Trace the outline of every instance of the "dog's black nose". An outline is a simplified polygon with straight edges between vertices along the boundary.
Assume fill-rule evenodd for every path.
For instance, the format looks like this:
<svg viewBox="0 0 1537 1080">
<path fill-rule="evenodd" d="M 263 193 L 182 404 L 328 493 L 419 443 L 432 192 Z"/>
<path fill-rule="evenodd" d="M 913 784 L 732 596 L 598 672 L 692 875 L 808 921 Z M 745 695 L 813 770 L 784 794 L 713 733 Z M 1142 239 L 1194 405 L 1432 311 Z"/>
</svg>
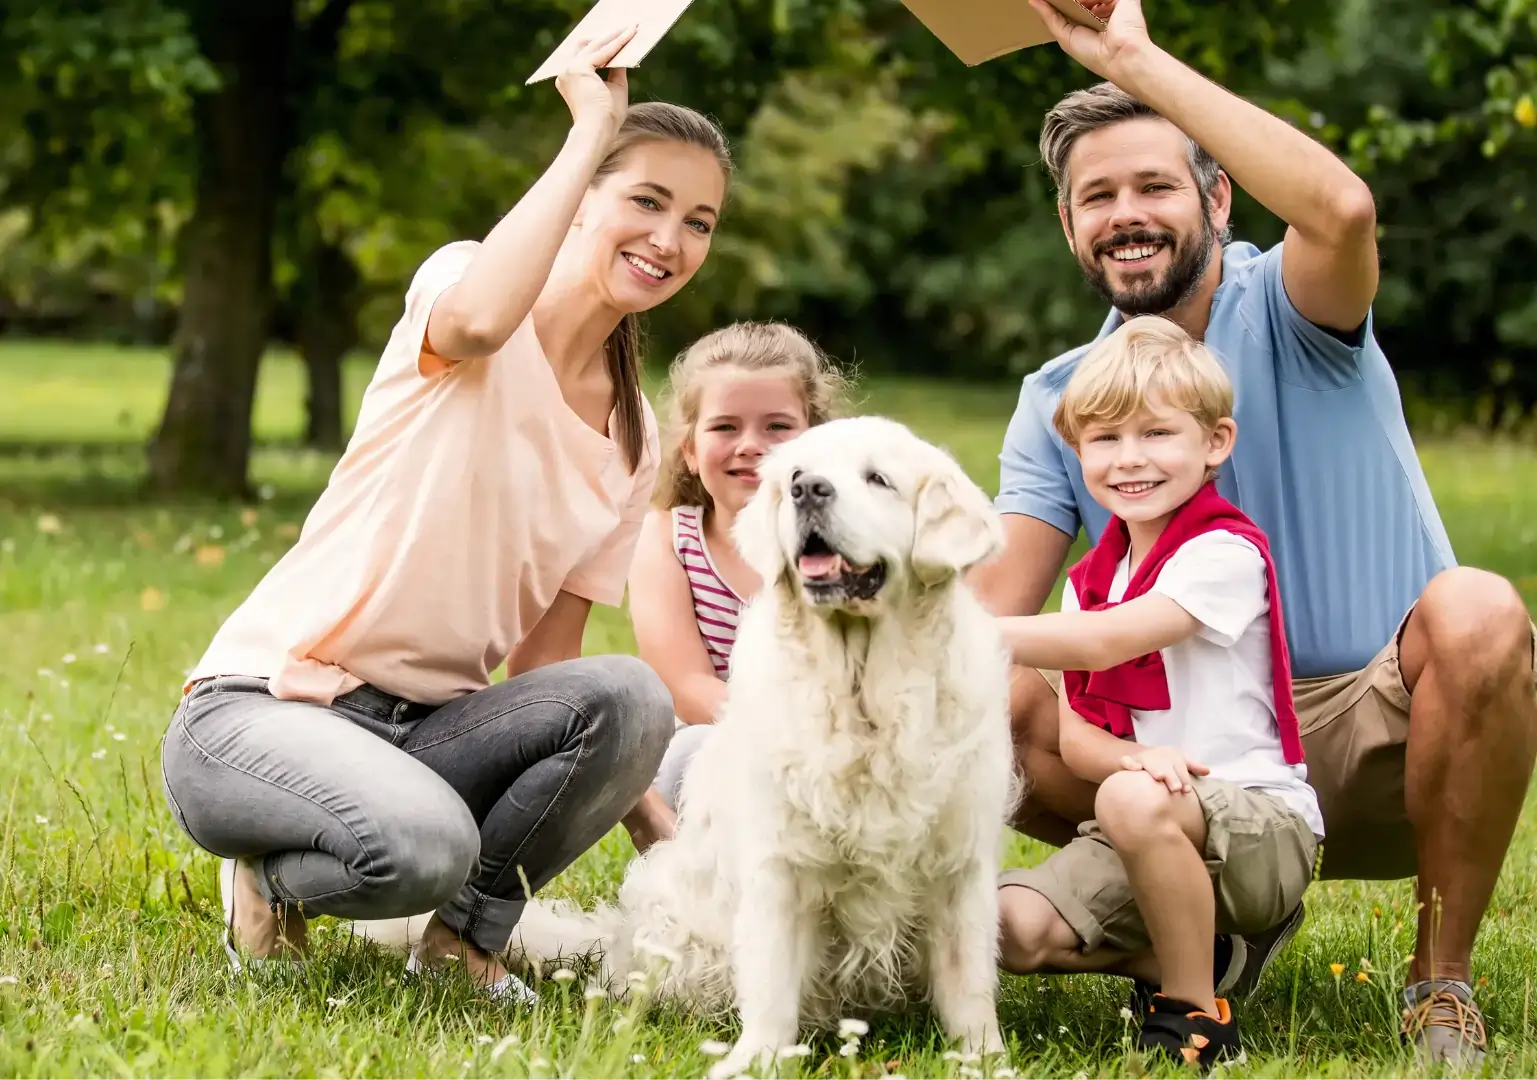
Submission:
<svg viewBox="0 0 1537 1080">
<path fill-rule="evenodd" d="M 825 504 L 834 496 L 834 488 L 826 478 L 812 474 L 801 474 L 791 484 L 790 491 L 793 501 L 798 508 L 807 509 Z"/>
</svg>

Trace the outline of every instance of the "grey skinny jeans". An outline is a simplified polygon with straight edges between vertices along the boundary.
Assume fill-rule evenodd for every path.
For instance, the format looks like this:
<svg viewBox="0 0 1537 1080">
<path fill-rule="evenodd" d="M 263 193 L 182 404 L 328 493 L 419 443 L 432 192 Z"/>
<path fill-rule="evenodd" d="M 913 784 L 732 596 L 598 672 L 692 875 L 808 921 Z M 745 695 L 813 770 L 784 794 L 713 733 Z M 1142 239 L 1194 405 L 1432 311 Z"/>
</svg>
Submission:
<svg viewBox="0 0 1537 1080">
<path fill-rule="evenodd" d="M 327 915 L 358 919 L 394 918 L 435 910 L 444 923 L 488 953 L 505 949 L 527 899 L 519 871 L 537 891 L 610 831 L 633 808 L 655 777 L 674 726 L 671 695 L 649 666 L 630 656 L 599 656 L 548 665 L 435 708 L 411 703 L 366 685 L 336 699 L 332 708 L 271 698 L 264 678 L 225 676 L 200 682 L 181 700 L 162 745 L 163 780 L 172 815 L 195 844 L 217 856 L 259 859 L 260 890 L 273 906 L 299 904 L 306 916 Z"/>
</svg>

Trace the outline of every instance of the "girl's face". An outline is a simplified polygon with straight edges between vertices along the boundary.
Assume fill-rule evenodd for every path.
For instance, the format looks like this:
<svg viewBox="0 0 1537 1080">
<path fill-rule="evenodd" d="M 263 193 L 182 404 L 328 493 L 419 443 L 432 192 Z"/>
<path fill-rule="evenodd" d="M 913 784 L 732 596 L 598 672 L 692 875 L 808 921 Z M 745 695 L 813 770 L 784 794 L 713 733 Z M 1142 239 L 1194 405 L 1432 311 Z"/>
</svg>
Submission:
<svg viewBox="0 0 1537 1080">
<path fill-rule="evenodd" d="M 653 308 L 679 291 L 695 274 L 707 256 L 725 192 L 725 175 L 712 152 L 681 142 L 648 141 L 634 146 L 625 154 L 619 168 L 586 193 L 578 219 L 589 277 L 615 310 L 637 313 Z"/>
<path fill-rule="evenodd" d="M 699 410 L 690 441 L 684 452 L 687 466 L 698 475 L 717 508 L 734 517 L 758 487 L 758 463 L 768 450 L 809 427 L 805 397 L 798 379 L 782 371 L 745 371 L 727 366 L 705 372 L 699 395 Z"/>
</svg>

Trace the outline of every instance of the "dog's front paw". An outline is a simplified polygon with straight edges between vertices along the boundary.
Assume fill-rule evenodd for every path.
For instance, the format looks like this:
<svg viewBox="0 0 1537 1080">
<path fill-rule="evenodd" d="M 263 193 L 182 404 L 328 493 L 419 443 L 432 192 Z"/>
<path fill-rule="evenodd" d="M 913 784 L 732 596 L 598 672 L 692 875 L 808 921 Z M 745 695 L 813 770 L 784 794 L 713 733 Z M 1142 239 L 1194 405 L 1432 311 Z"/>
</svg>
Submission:
<svg viewBox="0 0 1537 1080">
<path fill-rule="evenodd" d="M 726 1080 L 743 1075 L 747 1070 L 756 1066 L 761 1070 L 771 1064 L 774 1058 L 774 1049 L 770 1047 L 762 1047 L 740 1039 L 732 1050 L 709 1070 L 708 1076 L 709 1080 Z"/>
</svg>

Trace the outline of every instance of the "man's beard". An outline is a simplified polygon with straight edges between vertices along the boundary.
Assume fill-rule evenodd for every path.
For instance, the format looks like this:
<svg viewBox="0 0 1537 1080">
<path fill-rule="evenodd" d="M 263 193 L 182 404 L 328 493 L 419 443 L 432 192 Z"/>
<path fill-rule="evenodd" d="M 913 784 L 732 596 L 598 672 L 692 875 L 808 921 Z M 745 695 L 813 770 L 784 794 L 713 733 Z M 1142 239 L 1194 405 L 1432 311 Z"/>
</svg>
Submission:
<svg viewBox="0 0 1537 1080">
<path fill-rule="evenodd" d="M 1090 259 L 1079 256 L 1078 261 L 1088 283 L 1110 304 L 1128 318 L 1145 314 L 1164 314 L 1177 307 L 1195 293 L 1210 263 L 1216 244 L 1216 233 L 1208 208 L 1203 205 L 1201 230 L 1194 242 L 1180 243 L 1173 232 L 1142 230 L 1118 233 L 1094 245 Z M 1101 259 L 1110 248 L 1142 245 L 1164 245 L 1172 251 L 1172 261 L 1160 278 L 1150 271 L 1141 272 L 1130 283 L 1118 290 L 1112 286 Z"/>
</svg>

